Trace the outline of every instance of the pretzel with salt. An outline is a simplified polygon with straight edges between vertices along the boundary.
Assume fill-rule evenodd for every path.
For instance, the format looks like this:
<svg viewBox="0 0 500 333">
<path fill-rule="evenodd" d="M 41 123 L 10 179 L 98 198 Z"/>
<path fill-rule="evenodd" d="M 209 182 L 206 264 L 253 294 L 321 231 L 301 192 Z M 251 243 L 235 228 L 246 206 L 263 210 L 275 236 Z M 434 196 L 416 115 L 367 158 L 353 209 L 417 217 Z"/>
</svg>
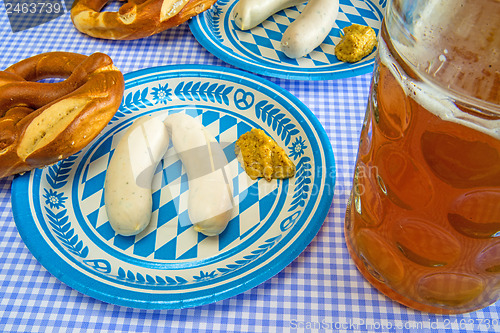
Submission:
<svg viewBox="0 0 500 333">
<path fill-rule="evenodd" d="M 124 88 L 123 74 L 114 66 L 110 57 L 101 53 L 96 53 L 89 56 L 66 52 L 49 52 L 23 60 L 0 72 L 0 178 L 52 164 L 78 152 L 94 139 L 114 116 L 122 100 Z M 67 78 L 62 81 L 53 83 L 43 82 L 35 82 L 46 78 Z"/>
<path fill-rule="evenodd" d="M 101 11 L 103 7 L 107 4 L 109 0 L 75 0 L 71 10 L 71 18 L 76 29 L 83 33 L 96 38 L 122 40 L 129 40 L 147 37 L 178 25 L 199 14 L 210 8 L 217 0 L 130 0 L 121 6 L 118 12 Z"/>
</svg>

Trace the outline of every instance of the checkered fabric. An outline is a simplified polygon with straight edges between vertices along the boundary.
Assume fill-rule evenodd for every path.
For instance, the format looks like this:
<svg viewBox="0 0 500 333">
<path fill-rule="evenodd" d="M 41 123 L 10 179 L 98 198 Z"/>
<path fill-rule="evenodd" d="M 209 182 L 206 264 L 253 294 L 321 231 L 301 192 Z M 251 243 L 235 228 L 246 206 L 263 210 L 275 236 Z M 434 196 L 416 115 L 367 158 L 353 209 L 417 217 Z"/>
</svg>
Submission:
<svg viewBox="0 0 500 333">
<path fill-rule="evenodd" d="M 165 331 L 194 332 L 208 331 L 221 332 L 345 332 L 349 331 L 390 332 L 500 332 L 500 303 L 466 315 L 444 316 L 421 313 L 402 306 L 390 300 L 371 287 L 358 272 L 349 256 L 344 242 L 343 227 L 347 199 L 349 194 L 359 135 L 364 115 L 370 79 L 368 74 L 339 80 L 321 81 L 295 81 L 267 78 L 289 91 L 306 104 L 321 122 L 330 138 L 336 159 L 337 175 L 334 200 L 323 226 L 313 241 L 302 254 L 281 272 L 264 283 L 237 296 L 208 305 L 180 310 L 141 310 L 107 304 L 84 295 L 61 283 L 42 267 L 30 253 L 19 236 L 12 216 L 11 191 L 12 176 L 0 181 L 0 331 L 5 332 L 161 332 Z M 185 24 L 149 38 L 135 41 L 110 41 L 93 39 L 76 32 L 68 14 L 41 25 L 13 34 L 6 11 L 2 9 L 0 13 L 0 68 L 4 68 L 22 59 L 43 52 L 62 50 L 88 54 L 98 51 L 109 54 L 117 66 L 125 73 L 148 67 L 172 64 L 205 64 L 229 67 L 201 47 Z"/>
</svg>

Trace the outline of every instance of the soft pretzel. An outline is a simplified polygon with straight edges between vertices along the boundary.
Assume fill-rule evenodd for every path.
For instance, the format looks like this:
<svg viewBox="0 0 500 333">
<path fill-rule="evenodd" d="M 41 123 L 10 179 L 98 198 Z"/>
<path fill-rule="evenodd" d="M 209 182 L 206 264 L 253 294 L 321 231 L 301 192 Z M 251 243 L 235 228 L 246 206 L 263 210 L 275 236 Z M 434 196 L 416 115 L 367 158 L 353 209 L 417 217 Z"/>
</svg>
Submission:
<svg viewBox="0 0 500 333">
<path fill-rule="evenodd" d="M 0 72 L 0 178 L 52 164 L 78 152 L 99 134 L 115 114 L 121 102 L 124 89 L 124 81 L 122 73 L 115 67 L 109 56 L 99 53 L 88 56 L 65 52 L 49 52 L 32 57 L 15 64 Z M 52 83 L 36 82 L 42 79 L 55 77 L 67 80 Z"/>
<path fill-rule="evenodd" d="M 88 35 L 93 37 L 106 39 L 125 40 L 137 39 L 147 37 L 178 25 L 210 8 L 217 0 L 130 0 L 120 7 L 119 12 L 100 12 L 109 0 L 75 0 L 71 10 L 71 18 L 77 30 Z"/>
</svg>

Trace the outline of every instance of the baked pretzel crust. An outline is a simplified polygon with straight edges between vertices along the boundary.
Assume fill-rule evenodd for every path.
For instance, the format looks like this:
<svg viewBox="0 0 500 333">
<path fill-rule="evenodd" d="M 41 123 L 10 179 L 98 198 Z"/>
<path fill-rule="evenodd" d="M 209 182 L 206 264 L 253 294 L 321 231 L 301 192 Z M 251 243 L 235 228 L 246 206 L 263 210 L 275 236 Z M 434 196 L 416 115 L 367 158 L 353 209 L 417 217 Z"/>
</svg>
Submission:
<svg viewBox="0 0 500 333">
<path fill-rule="evenodd" d="M 0 72 L 0 178 L 49 165 L 76 153 L 92 141 L 110 121 L 120 105 L 123 96 L 124 86 L 123 74 L 114 66 L 110 57 L 101 53 L 96 53 L 89 56 L 66 52 L 49 52 L 32 57 L 19 62 Z M 53 83 L 35 82 L 45 78 L 66 78 L 63 81 Z"/>
<path fill-rule="evenodd" d="M 128 40 L 144 38 L 176 26 L 201 13 L 210 8 L 217 0 L 130 0 L 120 7 L 119 12 L 101 12 L 102 8 L 106 5 L 109 0 L 75 0 L 71 10 L 71 18 L 76 29 L 83 33 L 96 38 L 120 40 Z"/>
</svg>

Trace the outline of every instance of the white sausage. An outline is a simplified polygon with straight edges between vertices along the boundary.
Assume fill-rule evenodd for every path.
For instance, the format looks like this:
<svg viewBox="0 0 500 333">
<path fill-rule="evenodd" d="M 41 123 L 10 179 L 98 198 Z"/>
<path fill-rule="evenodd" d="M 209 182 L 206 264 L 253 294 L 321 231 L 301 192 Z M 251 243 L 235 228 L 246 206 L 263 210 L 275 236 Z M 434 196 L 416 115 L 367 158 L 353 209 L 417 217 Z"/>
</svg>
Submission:
<svg viewBox="0 0 500 333">
<path fill-rule="evenodd" d="M 165 124 L 170 132 L 173 145 L 182 162 L 187 174 L 189 183 L 188 208 L 188 214 L 195 230 L 209 236 L 219 235 L 226 227 L 232 214 L 233 206 L 231 185 L 232 178 L 228 175 L 228 161 L 220 145 L 209 133 L 200 122 L 194 118 L 182 113 L 178 113 L 168 116 L 165 120 Z"/>
<path fill-rule="evenodd" d="M 321 44 L 328 35 L 333 27 L 339 10 L 339 0 L 309 0 L 306 6 L 300 15 L 289 26 L 284 33 L 281 42 L 281 50 L 290 58 L 299 58 L 308 54 Z"/>
<path fill-rule="evenodd" d="M 251 29 L 258 25 L 267 19 L 272 15 L 283 9 L 298 5 L 306 1 L 307 0 L 239 0 L 234 9 L 234 23 L 242 30 L 246 30 Z"/>
<path fill-rule="evenodd" d="M 168 149 L 169 143 L 168 132 L 162 120 L 148 116 L 144 116 L 135 121 L 120 140 L 114 152 L 106 173 L 104 192 L 105 205 L 110 224 L 117 233 L 126 236 L 135 235 L 142 231 L 149 223 L 152 215 L 152 179 L 156 168 Z"/>
</svg>

